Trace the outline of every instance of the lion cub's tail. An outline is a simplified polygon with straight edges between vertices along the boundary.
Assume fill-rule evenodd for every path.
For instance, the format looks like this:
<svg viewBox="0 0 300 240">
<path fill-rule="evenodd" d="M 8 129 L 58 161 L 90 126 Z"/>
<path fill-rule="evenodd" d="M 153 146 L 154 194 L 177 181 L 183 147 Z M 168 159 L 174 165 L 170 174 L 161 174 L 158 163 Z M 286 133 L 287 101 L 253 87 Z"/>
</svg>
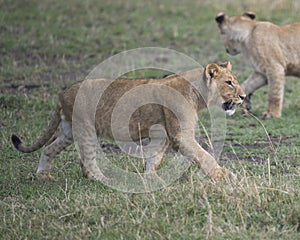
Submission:
<svg viewBox="0 0 300 240">
<path fill-rule="evenodd" d="M 15 135 L 12 135 L 11 140 L 16 149 L 22 152 L 27 153 L 33 152 L 39 149 L 47 143 L 54 134 L 56 131 L 61 121 L 60 113 L 61 109 L 60 105 L 58 105 L 56 111 L 49 124 L 48 125 L 47 129 L 44 130 L 42 136 L 31 146 L 25 146 L 20 139 L 20 138 Z"/>
</svg>

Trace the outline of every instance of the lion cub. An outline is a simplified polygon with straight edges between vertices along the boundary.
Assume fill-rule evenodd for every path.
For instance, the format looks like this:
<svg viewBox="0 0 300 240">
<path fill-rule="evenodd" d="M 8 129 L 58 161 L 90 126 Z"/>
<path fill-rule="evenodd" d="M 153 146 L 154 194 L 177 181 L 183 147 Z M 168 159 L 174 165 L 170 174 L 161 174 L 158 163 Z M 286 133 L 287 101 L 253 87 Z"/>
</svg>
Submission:
<svg viewBox="0 0 300 240">
<path fill-rule="evenodd" d="M 150 142 L 159 143 L 164 142 L 163 146 L 159 144 L 145 153 L 146 159 L 146 175 L 154 174 L 161 162 L 165 151 L 169 145 L 203 169 L 212 179 L 217 180 L 231 176 L 229 171 L 219 166 L 215 159 L 197 143 L 194 137 L 194 128 L 198 117 L 197 112 L 210 105 L 217 105 L 224 109 L 229 115 L 233 114 L 237 106 L 241 104 L 246 96 L 239 84 L 236 77 L 231 71 L 231 64 L 228 62 L 220 65 L 208 64 L 205 69 L 201 68 L 188 71 L 181 74 L 174 74 L 162 79 L 144 79 L 134 80 L 126 79 L 108 80 L 104 79 L 88 80 L 74 84 L 60 95 L 57 108 L 47 128 L 39 139 L 31 146 L 25 146 L 17 136 L 12 135 L 12 142 L 19 151 L 26 153 L 33 152 L 46 145 L 41 155 L 37 173 L 42 178 L 51 178 L 50 173 L 53 158 L 74 141 L 75 134 L 79 135 L 76 140 L 80 153 L 81 159 L 80 164 L 83 172 L 87 177 L 101 181 L 105 178 L 98 166 L 96 160 L 96 144 L 92 134 L 118 141 L 138 140 L 142 138 L 150 138 Z M 132 112 L 128 122 L 121 122 L 120 118 L 130 112 L 132 107 L 130 101 L 116 112 L 117 105 L 129 91 L 141 88 L 148 91 L 138 97 L 134 100 L 133 104 L 143 102 L 146 97 L 152 100 Z M 89 107 L 95 103 L 95 114 L 88 115 Z M 92 91 L 85 94 L 79 91 L 85 86 Z M 113 114 L 120 114 L 117 122 L 112 122 Z M 102 89 L 105 89 L 99 101 L 95 98 Z M 156 131 L 152 126 L 161 126 L 164 131 Z M 170 109 L 163 104 L 169 102 L 175 109 Z M 61 126 L 58 136 L 54 135 L 59 125 Z"/>
<path fill-rule="evenodd" d="M 217 23 L 224 41 L 224 45 L 227 52 L 231 55 L 242 53 L 244 57 L 253 67 L 254 71 L 242 85 L 247 95 L 248 106 L 250 107 L 249 97 L 259 88 L 267 84 L 269 85 L 268 110 L 261 115 L 265 118 L 276 117 L 280 117 L 282 113 L 282 107 L 284 91 L 285 76 L 293 76 L 300 77 L 300 23 L 295 23 L 287 25 L 281 26 L 276 25 L 270 22 L 256 21 L 255 13 L 251 12 L 247 12 L 240 16 L 228 16 L 223 13 L 218 13 L 215 19 Z"/>
</svg>

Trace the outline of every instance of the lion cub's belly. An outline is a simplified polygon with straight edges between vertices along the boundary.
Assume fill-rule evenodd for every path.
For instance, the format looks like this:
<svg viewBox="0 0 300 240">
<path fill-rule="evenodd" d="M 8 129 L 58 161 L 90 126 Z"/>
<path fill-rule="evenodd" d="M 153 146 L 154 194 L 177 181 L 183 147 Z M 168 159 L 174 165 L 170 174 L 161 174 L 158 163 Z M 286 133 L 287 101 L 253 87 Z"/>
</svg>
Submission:
<svg viewBox="0 0 300 240">
<path fill-rule="evenodd" d="M 112 113 L 103 115 L 101 107 L 96 114 L 96 124 L 97 134 L 101 137 L 110 138 L 115 140 L 124 141 L 132 140 L 136 141 L 145 138 L 149 138 L 150 128 L 156 125 L 162 125 L 165 129 L 165 120 L 163 107 L 159 105 L 155 104 L 148 104 L 139 108 L 132 113 L 126 112 L 125 108 L 120 111 L 124 112 L 119 112 L 116 115 Z"/>
<path fill-rule="evenodd" d="M 300 63 L 298 64 L 293 64 L 291 63 L 287 65 L 286 75 L 289 76 L 291 76 L 300 77 Z"/>
</svg>

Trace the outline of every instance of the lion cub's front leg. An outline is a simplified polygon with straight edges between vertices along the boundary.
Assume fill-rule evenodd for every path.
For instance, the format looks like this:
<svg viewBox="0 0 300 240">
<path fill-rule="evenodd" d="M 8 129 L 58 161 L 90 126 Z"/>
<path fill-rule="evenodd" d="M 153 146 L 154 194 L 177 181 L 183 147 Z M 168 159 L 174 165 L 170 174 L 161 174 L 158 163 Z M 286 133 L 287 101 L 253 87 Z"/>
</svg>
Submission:
<svg viewBox="0 0 300 240">
<path fill-rule="evenodd" d="M 183 140 L 183 141 L 180 145 L 179 149 L 182 154 L 187 157 L 192 161 L 196 163 L 209 177 L 215 181 L 219 181 L 223 179 L 235 178 L 235 175 L 228 170 L 219 166 L 219 165 L 214 158 L 197 143 L 195 139 L 188 138 L 188 139 Z"/>
<path fill-rule="evenodd" d="M 164 128 L 160 125 L 153 125 L 150 129 L 149 134 L 150 132 L 150 143 L 149 145 L 145 147 L 144 152 L 146 159 L 145 173 L 147 178 L 152 178 L 156 176 L 156 171 L 162 161 L 163 156 L 169 144 L 167 135 Z"/>
<path fill-rule="evenodd" d="M 242 103 L 241 107 L 244 116 L 248 116 L 250 114 L 251 110 L 251 103 L 250 99 L 252 94 L 258 89 L 263 86 L 267 84 L 267 78 L 263 75 L 262 74 L 257 72 L 253 72 L 242 84 L 242 88 L 243 88 L 247 96 L 244 102 Z"/>
</svg>

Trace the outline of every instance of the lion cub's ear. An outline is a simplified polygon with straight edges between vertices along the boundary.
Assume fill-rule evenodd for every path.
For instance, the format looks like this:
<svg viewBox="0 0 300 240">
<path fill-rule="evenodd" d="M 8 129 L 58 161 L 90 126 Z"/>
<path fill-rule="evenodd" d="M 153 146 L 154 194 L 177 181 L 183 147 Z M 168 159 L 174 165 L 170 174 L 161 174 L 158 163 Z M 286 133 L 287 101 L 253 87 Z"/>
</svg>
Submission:
<svg viewBox="0 0 300 240">
<path fill-rule="evenodd" d="M 232 67 L 231 63 L 229 62 L 231 61 L 227 61 L 218 65 L 222 66 L 220 67 L 227 68 L 230 72 L 232 68 Z"/>
<path fill-rule="evenodd" d="M 212 63 L 213 64 L 208 64 L 205 69 L 205 78 L 208 80 L 210 80 L 214 78 L 218 75 L 220 71 L 220 67 L 216 64 Z"/>
<path fill-rule="evenodd" d="M 223 23 L 225 19 L 226 16 L 225 13 L 221 12 L 217 14 L 215 18 L 215 21 L 219 24 Z"/>
<path fill-rule="evenodd" d="M 256 14 L 253 12 L 248 11 L 244 13 L 243 16 L 250 18 L 252 20 L 254 20 L 256 18 Z"/>
</svg>

